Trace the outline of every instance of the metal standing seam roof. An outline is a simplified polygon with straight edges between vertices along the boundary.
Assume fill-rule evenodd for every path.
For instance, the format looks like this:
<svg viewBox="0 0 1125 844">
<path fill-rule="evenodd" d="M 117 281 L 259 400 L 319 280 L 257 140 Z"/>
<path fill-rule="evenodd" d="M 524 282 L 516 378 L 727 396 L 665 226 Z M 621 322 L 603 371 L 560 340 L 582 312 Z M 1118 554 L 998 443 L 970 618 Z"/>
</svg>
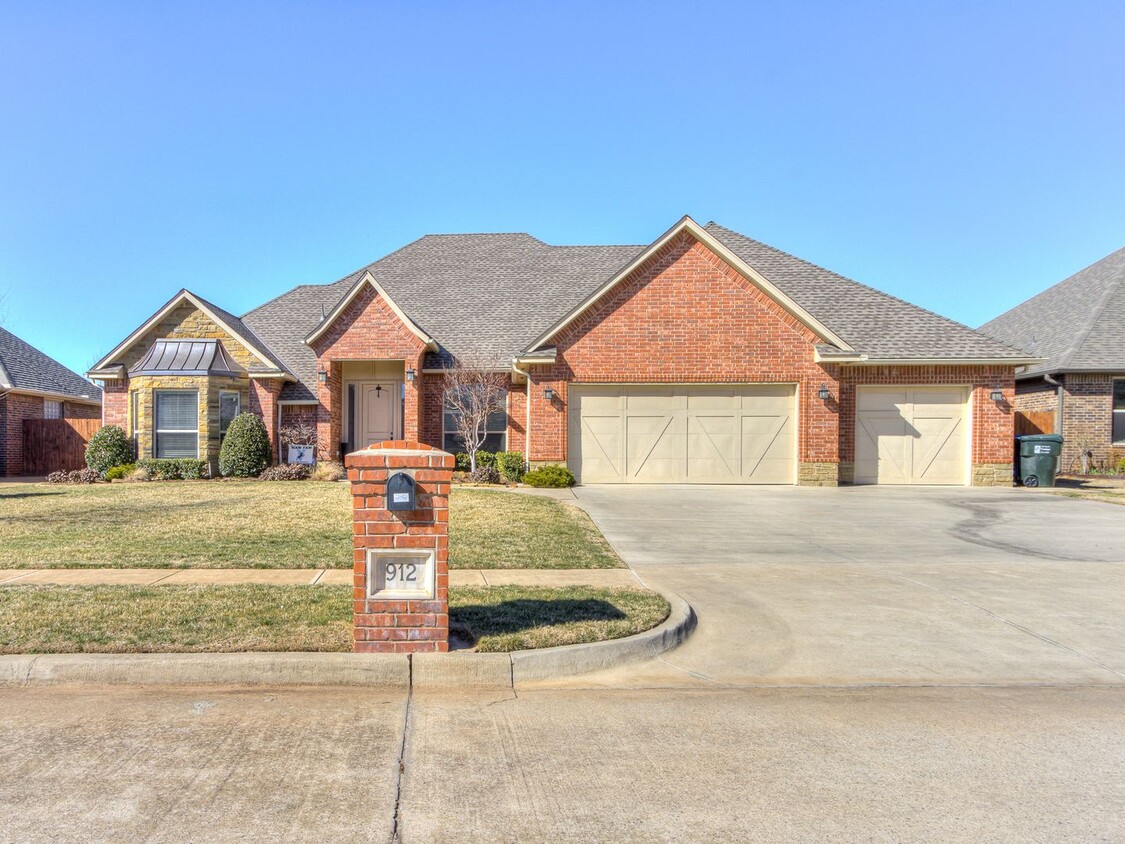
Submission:
<svg viewBox="0 0 1125 844">
<path fill-rule="evenodd" d="M 231 357 L 218 339 L 157 339 L 146 353 L 129 371 L 128 375 L 220 375 L 241 376 L 247 374 L 247 370 Z"/>
<path fill-rule="evenodd" d="M 1125 247 L 1094 263 L 981 326 L 979 331 L 995 338 L 1022 346 L 1035 355 L 1047 359 L 1019 374 L 1020 378 L 1038 377 L 1046 373 L 1068 371 L 1110 371 L 1125 372 Z"/>
<path fill-rule="evenodd" d="M 425 367 L 440 367 L 455 357 L 467 357 L 504 368 L 533 341 L 582 304 L 649 246 L 551 246 L 525 233 L 433 235 L 425 236 L 330 284 L 300 286 L 244 314 L 241 322 L 267 345 L 301 382 L 283 387 L 281 400 L 314 400 L 316 393 L 316 357 L 302 339 L 315 330 L 368 270 L 401 309 L 441 346 L 436 354 L 427 355 Z M 944 317 L 790 255 L 712 222 L 704 228 L 717 240 L 862 354 L 874 359 L 1027 359 L 1026 352 Z"/>
<path fill-rule="evenodd" d="M 101 391 L 93 384 L 5 329 L 0 328 L 0 389 L 18 391 L 23 390 L 57 394 L 95 403 L 101 402 Z"/>
</svg>

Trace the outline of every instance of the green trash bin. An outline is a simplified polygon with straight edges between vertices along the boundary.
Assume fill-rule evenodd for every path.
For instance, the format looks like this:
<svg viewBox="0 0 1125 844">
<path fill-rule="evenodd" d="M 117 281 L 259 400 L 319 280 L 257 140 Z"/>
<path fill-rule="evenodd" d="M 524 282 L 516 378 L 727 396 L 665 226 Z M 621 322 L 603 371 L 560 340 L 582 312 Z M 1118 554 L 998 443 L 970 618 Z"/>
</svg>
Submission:
<svg viewBox="0 0 1125 844">
<path fill-rule="evenodd" d="M 1055 434 L 1040 434 L 1036 435 L 1025 435 L 1016 437 L 1016 456 L 1015 463 L 1018 482 L 1027 487 L 1054 487 L 1059 465 L 1063 440 L 1062 436 Z"/>
</svg>

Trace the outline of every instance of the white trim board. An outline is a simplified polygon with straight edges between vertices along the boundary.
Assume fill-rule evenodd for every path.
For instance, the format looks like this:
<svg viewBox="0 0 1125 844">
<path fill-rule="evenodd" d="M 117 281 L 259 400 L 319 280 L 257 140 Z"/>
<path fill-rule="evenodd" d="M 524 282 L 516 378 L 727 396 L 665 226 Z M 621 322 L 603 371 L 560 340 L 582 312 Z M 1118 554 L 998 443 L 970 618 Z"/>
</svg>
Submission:
<svg viewBox="0 0 1125 844">
<path fill-rule="evenodd" d="M 433 352 L 437 349 L 437 342 L 425 332 L 412 320 L 404 312 L 378 283 L 369 271 L 365 271 L 364 275 L 340 301 L 333 310 L 320 324 L 316 329 L 304 338 L 304 343 L 309 346 L 318 339 L 339 317 L 347 306 L 352 302 L 365 286 L 370 285 L 375 291 L 388 305 L 401 322 Z"/>
</svg>

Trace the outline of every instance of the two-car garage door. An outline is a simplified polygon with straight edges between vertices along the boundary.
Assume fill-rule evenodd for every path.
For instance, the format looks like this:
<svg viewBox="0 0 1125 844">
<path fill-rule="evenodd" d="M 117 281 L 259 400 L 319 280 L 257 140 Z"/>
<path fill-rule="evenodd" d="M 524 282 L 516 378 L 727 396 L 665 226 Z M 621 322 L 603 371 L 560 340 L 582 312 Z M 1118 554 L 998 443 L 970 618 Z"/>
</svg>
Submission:
<svg viewBox="0 0 1125 844">
<path fill-rule="evenodd" d="M 795 386 L 790 384 L 742 385 L 575 385 L 569 390 L 569 465 L 582 483 L 750 483 L 791 484 L 795 482 Z"/>
</svg>

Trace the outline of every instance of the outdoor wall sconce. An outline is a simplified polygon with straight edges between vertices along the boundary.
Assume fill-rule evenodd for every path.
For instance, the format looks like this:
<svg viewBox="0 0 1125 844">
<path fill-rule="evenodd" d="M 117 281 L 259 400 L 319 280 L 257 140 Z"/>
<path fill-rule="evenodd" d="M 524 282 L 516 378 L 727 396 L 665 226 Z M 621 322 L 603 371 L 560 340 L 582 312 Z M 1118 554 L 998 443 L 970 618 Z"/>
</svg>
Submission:
<svg viewBox="0 0 1125 844">
<path fill-rule="evenodd" d="M 547 401 L 550 402 L 554 400 L 556 394 L 554 390 L 547 386 L 544 390 L 544 396 Z"/>
<path fill-rule="evenodd" d="M 318 381 L 321 383 L 326 383 L 328 374 L 326 370 L 318 370 Z"/>
<path fill-rule="evenodd" d="M 991 391 L 990 396 L 991 400 L 997 403 L 1002 403 L 1004 400 L 1004 395 L 1001 389 L 995 389 Z"/>
<path fill-rule="evenodd" d="M 825 384 L 822 384 L 818 391 L 818 398 L 823 401 L 827 401 L 831 398 L 831 394 L 829 390 Z"/>
<path fill-rule="evenodd" d="M 415 369 L 411 368 L 406 370 L 405 375 L 407 382 L 413 383 L 415 380 L 417 374 Z"/>
</svg>

